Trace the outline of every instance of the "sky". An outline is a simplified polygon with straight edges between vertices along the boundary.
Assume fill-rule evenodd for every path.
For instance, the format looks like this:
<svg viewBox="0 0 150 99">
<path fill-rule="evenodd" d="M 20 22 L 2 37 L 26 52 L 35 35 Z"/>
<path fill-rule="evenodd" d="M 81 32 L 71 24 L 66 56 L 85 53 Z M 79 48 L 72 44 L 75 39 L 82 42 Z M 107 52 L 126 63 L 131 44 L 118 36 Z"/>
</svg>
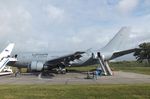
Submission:
<svg viewBox="0 0 150 99">
<path fill-rule="evenodd" d="M 0 0 L 0 44 L 3 49 L 9 42 L 14 42 L 16 45 L 14 50 L 19 52 L 22 51 L 40 52 L 41 51 L 45 52 L 46 51 L 69 51 L 86 50 L 90 48 L 97 49 L 104 47 L 113 36 L 118 32 L 120 28 L 124 26 L 131 27 L 132 33 L 129 38 L 135 40 L 150 40 L 150 0 Z"/>
</svg>

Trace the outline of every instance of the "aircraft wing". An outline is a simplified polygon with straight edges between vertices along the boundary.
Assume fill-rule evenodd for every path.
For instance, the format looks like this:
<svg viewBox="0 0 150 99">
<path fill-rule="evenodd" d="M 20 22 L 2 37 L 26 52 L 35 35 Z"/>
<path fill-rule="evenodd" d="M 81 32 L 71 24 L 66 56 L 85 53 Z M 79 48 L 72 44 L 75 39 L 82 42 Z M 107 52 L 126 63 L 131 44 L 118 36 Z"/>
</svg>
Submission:
<svg viewBox="0 0 150 99">
<path fill-rule="evenodd" d="M 141 49 L 136 48 L 132 49 L 126 50 L 115 52 L 113 54 L 109 60 L 111 60 L 118 57 L 128 54 L 129 54 L 138 50 L 142 50 Z"/>
<path fill-rule="evenodd" d="M 48 68 L 53 68 L 55 65 L 55 67 L 59 65 L 69 65 L 69 62 L 74 60 L 77 59 L 78 59 L 83 56 L 81 55 L 86 52 L 77 51 L 79 52 L 76 52 L 72 54 L 67 55 L 60 57 L 50 60 L 46 61 L 44 65 L 49 66 Z"/>
</svg>

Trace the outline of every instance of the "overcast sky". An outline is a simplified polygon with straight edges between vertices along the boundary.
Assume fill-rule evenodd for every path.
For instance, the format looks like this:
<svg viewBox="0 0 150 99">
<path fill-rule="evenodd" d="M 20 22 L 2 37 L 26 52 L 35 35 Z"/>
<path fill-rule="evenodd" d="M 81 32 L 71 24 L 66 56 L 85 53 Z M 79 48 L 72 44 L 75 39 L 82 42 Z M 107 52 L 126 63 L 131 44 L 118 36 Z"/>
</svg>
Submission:
<svg viewBox="0 0 150 99">
<path fill-rule="evenodd" d="M 105 45 L 119 30 L 123 26 L 133 27 L 132 28 L 133 33 L 130 38 L 136 39 L 134 38 L 143 39 L 147 39 L 146 40 L 150 38 L 150 0 L 0 0 L 0 44 L 3 49 L 9 42 L 13 42 L 16 44 L 15 51 L 68 51 L 85 50 L 89 48 L 99 49 Z"/>
</svg>

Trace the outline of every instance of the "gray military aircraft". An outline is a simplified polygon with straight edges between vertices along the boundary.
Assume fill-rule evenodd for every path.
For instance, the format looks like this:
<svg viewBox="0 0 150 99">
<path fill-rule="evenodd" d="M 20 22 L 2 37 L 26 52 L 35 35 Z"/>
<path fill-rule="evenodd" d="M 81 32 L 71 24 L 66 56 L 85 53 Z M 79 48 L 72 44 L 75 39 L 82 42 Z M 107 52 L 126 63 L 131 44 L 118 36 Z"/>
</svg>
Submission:
<svg viewBox="0 0 150 99">
<path fill-rule="evenodd" d="M 97 64 L 98 62 L 97 56 L 97 52 L 102 56 L 103 60 L 108 61 L 124 55 L 134 52 L 137 49 L 133 48 L 124 48 L 125 45 L 123 44 L 127 44 L 126 41 L 127 38 L 129 38 L 129 34 L 130 32 L 128 28 L 127 27 L 123 27 L 104 48 L 101 49 L 96 51 L 78 51 L 74 53 L 66 55 L 59 57 L 50 57 L 50 54 L 44 53 L 22 53 L 18 54 L 17 59 L 19 60 L 12 66 L 20 68 L 27 68 L 29 72 L 30 71 L 40 71 L 56 69 L 56 67 L 60 71 L 64 72 L 66 66 L 83 66 Z"/>
</svg>

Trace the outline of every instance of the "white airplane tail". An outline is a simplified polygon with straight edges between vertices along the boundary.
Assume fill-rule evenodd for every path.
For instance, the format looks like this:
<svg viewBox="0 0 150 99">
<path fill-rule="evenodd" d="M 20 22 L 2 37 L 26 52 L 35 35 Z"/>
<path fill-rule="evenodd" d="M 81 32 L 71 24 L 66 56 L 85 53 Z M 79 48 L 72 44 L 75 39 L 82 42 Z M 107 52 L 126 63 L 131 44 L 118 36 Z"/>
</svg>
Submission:
<svg viewBox="0 0 150 99">
<path fill-rule="evenodd" d="M 0 54 L 0 71 L 1 73 L 3 69 L 4 69 L 8 62 L 13 61 L 17 61 L 17 59 L 15 58 L 11 58 L 10 55 L 12 51 L 12 50 L 14 47 L 14 43 L 10 43 Z"/>
<path fill-rule="evenodd" d="M 6 57 L 9 57 L 14 47 L 14 43 L 10 43 L 0 54 L 0 60 L 1 60 Z"/>
<path fill-rule="evenodd" d="M 101 49 L 103 51 L 108 51 L 109 53 L 109 51 L 113 52 L 114 51 L 123 50 L 127 49 L 131 47 L 131 42 L 133 42 L 129 39 L 130 37 L 129 36 L 131 35 L 129 35 L 131 32 L 129 27 L 122 27 L 116 35 L 110 40 L 106 46 Z"/>
</svg>

